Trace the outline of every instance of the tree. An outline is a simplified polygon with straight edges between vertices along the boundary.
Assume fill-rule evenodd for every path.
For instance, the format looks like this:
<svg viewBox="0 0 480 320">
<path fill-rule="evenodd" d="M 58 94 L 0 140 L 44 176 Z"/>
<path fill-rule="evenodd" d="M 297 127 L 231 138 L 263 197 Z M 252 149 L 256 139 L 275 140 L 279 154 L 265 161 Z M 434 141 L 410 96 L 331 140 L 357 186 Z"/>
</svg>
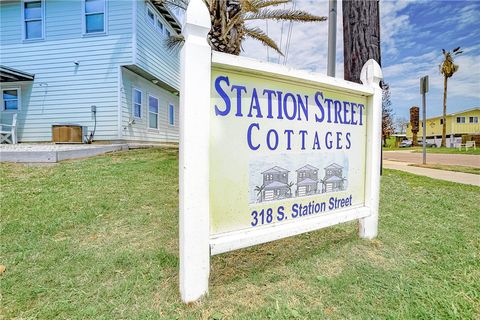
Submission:
<svg viewBox="0 0 480 320">
<path fill-rule="evenodd" d="M 390 135 L 394 133 L 393 116 L 393 110 L 391 106 L 390 94 L 389 85 L 383 81 L 382 86 L 382 134 L 383 146 L 386 147 L 386 141 L 390 136 Z"/>
<path fill-rule="evenodd" d="M 378 0 L 358 0 L 354 1 L 350 0 L 342 0 L 343 20 L 344 57 L 344 76 L 345 80 L 361 83 L 360 78 L 361 70 L 363 66 L 369 59 L 373 59 L 381 65 L 380 44 L 380 32 L 379 9 L 379 4 Z"/>
<path fill-rule="evenodd" d="M 443 106 L 443 123 L 442 134 L 441 147 L 446 147 L 446 113 L 447 105 L 446 107 L 447 95 L 447 86 L 448 78 L 452 77 L 454 73 L 458 71 L 459 66 L 453 63 L 453 61 L 452 52 L 455 57 L 456 56 L 464 52 L 460 50 L 460 47 L 456 47 L 451 53 L 442 49 L 444 57 L 443 63 L 439 65 L 440 73 L 444 75 L 444 83 Z"/>
<path fill-rule="evenodd" d="M 280 54 L 283 54 L 278 46 L 264 31 L 257 27 L 249 26 L 249 22 L 257 20 L 295 21 L 300 22 L 311 22 L 326 21 L 326 17 L 317 16 L 301 10 L 291 9 L 284 9 L 274 8 L 280 5 L 290 3 L 292 0 L 204 0 L 210 13 L 212 27 L 208 37 L 209 43 L 213 50 L 236 55 L 240 54 L 242 47 L 242 42 L 248 37 L 252 38 L 259 41 L 264 45 L 272 48 Z M 188 0 L 156 0 L 155 3 L 179 7 L 185 9 L 188 4 Z M 183 36 L 171 36 L 167 44 L 171 48 L 179 45 L 183 40 Z"/>
<path fill-rule="evenodd" d="M 265 188 L 265 186 L 263 185 L 259 186 L 256 186 L 255 189 L 256 193 L 257 191 L 257 201 L 260 202 L 263 200 L 263 192 Z"/>
<path fill-rule="evenodd" d="M 406 133 L 407 126 L 409 122 L 405 117 L 399 117 L 395 119 L 395 130 L 400 133 Z"/>
</svg>

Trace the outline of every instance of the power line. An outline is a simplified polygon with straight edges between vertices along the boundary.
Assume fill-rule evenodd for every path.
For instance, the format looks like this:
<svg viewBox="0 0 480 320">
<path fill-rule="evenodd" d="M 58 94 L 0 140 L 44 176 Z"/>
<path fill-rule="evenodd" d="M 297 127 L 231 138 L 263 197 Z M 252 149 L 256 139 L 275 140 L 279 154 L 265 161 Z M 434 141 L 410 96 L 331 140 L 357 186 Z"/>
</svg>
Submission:
<svg viewBox="0 0 480 320">
<path fill-rule="evenodd" d="M 281 51 L 282 48 L 283 36 L 283 32 L 284 22 L 282 19 L 281 32 L 280 45 L 279 47 Z M 278 57 L 277 63 L 280 64 L 280 60 L 281 56 L 279 52 Z M 285 9 L 285 3 L 283 6 L 283 9 Z"/>
<path fill-rule="evenodd" d="M 291 40 L 293 26 L 293 22 L 291 21 L 290 20 L 289 28 L 287 34 L 287 38 L 285 50 L 285 54 L 284 58 L 283 65 L 287 65 L 286 64 L 288 60 L 289 51 Z M 296 8 L 296 4 L 295 0 L 293 0 L 292 3 L 292 10 L 295 10 Z"/>
<path fill-rule="evenodd" d="M 265 20 L 266 24 L 266 29 L 267 37 L 269 37 L 268 21 L 269 20 Z M 267 60 L 269 63 L 269 46 L 266 46 L 267 54 Z"/>
</svg>

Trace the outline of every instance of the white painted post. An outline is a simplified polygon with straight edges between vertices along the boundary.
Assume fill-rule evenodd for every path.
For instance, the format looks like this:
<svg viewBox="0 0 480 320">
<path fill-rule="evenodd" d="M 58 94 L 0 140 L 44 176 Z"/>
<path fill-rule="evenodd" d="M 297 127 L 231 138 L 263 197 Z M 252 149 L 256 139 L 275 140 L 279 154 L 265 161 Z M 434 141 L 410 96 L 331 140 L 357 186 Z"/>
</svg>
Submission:
<svg viewBox="0 0 480 320">
<path fill-rule="evenodd" d="M 179 193 L 180 221 L 179 231 L 180 243 L 180 291 L 182 300 L 186 303 L 195 301 L 208 293 L 208 282 L 210 265 L 209 228 L 209 124 L 211 69 L 211 49 L 207 41 L 207 35 L 211 27 L 210 16 L 207 8 L 202 0 L 190 0 L 185 16 L 183 31 L 185 42 L 181 51 L 180 119 Z"/>
<path fill-rule="evenodd" d="M 363 84 L 372 87 L 374 91 L 374 95 L 369 97 L 366 108 L 367 116 L 367 144 L 366 167 L 365 202 L 365 206 L 370 209 L 370 216 L 359 219 L 359 236 L 362 238 L 371 239 L 376 238 L 378 231 L 379 191 L 380 191 L 381 141 L 382 115 L 382 90 L 380 87 L 380 82 L 383 77 L 381 68 L 375 60 L 371 59 L 365 63 L 362 69 L 360 78 Z"/>
</svg>

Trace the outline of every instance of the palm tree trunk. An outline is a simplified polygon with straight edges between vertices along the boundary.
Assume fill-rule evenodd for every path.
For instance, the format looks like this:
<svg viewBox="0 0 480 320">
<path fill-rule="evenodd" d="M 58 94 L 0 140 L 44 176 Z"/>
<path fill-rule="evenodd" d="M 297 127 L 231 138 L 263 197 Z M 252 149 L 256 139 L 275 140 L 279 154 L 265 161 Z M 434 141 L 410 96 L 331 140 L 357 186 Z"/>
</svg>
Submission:
<svg viewBox="0 0 480 320">
<path fill-rule="evenodd" d="M 355 1 L 347 0 L 342 0 L 343 22 L 344 56 L 344 76 L 345 80 L 361 83 L 360 78 L 361 69 L 366 62 L 370 59 L 375 59 L 381 66 L 380 51 L 380 34 L 379 5 L 378 0 L 373 1 L 367 0 L 359 0 Z"/>
<path fill-rule="evenodd" d="M 442 136 L 441 147 L 446 147 L 446 114 L 447 106 L 446 108 L 447 94 L 447 80 L 448 80 L 447 76 L 444 76 L 444 86 L 443 105 L 443 119 Z"/>
</svg>

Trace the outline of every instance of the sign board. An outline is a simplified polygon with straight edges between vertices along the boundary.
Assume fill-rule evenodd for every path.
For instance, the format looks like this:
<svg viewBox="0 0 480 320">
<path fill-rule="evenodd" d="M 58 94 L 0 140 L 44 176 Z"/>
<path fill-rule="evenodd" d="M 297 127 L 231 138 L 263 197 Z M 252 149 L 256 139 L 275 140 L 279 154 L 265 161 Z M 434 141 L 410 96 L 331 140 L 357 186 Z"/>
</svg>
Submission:
<svg viewBox="0 0 480 320">
<path fill-rule="evenodd" d="M 428 92 L 429 88 L 429 79 L 428 74 L 427 76 L 421 77 L 420 82 L 420 94 L 424 94 Z"/>
<path fill-rule="evenodd" d="M 373 60 L 369 60 L 362 69 L 361 77 L 363 85 L 287 67 L 211 51 L 206 39 L 210 28 L 210 16 L 202 0 L 191 0 L 185 16 L 184 34 L 186 39 L 181 52 L 180 138 L 179 185 L 180 227 L 180 290 L 184 302 L 196 301 L 208 292 L 210 256 L 354 220 L 359 220 L 360 237 L 370 239 L 377 235 L 380 176 L 381 126 L 381 109 L 382 91 L 379 85 L 382 75 L 379 65 Z"/>
<path fill-rule="evenodd" d="M 212 235 L 290 223 L 316 216 L 320 216 L 343 209 L 363 206 L 365 194 L 366 128 L 366 111 L 367 99 L 365 95 L 348 93 L 330 89 L 318 84 L 303 83 L 301 79 L 278 79 L 264 75 L 253 75 L 239 68 L 228 68 L 222 64 L 217 64 L 212 70 L 210 153 L 210 229 Z"/>
</svg>

